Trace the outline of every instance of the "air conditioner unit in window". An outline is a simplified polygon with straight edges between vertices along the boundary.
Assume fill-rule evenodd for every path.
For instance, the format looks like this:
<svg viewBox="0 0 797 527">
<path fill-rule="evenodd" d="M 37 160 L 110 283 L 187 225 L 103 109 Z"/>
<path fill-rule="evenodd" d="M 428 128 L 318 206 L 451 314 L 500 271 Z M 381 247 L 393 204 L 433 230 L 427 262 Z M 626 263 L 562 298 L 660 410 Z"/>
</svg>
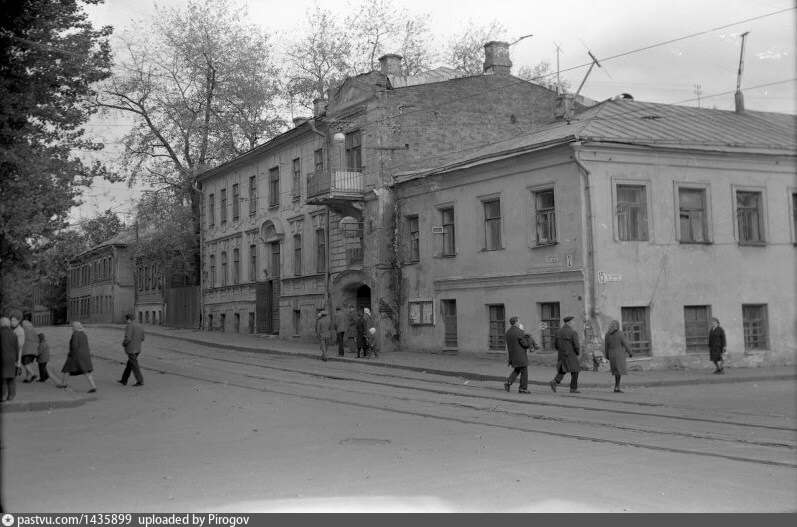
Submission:
<svg viewBox="0 0 797 527">
<path fill-rule="evenodd" d="M 432 228 L 433 235 L 434 234 L 443 234 L 444 232 L 444 230 L 442 226 L 436 226 Z"/>
</svg>

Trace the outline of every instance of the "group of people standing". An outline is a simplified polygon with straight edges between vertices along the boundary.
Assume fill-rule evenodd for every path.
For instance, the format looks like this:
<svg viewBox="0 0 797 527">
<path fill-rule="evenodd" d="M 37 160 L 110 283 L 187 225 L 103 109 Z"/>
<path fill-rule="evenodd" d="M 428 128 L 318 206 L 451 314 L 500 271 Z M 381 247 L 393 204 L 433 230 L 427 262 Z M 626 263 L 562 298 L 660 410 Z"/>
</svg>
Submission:
<svg viewBox="0 0 797 527">
<path fill-rule="evenodd" d="M 556 331 L 554 346 L 557 351 L 557 374 L 549 383 L 551 389 L 554 393 L 566 374 L 570 373 L 570 393 L 581 393 L 578 389 L 578 378 L 581 367 L 579 357 L 581 350 L 578 333 L 571 327 L 572 315 L 562 318 L 564 325 Z M 510 327 L 507 331 L 505 337 L 508 354 L 508 365 L 514 368 L 504 384 L 505 391 L 509 392 L 512 384 L 520 376 L 519 393 L 528 394 L 528 349 L 538 350 L 539 347 L 530 334 L 526 333 L 517 316 L 510 318 Z M 620 387 L 621 377 L 627 374 L 627 357 L 632 357 L 633 353 L 622 331 L 618 320 L 612 320 L 604 337 L 603 354 L 609 360 L 611 373 L 614 377 L 614 393 L 623 393 Z M 715 374 L 724 374 L 724 356 L 726 348 L 725 334 L 717 318 L 712 318 L 709 336 L 709 347 L 710 359 L 715 365 Z"/>
<path fill-rule="evenodd" d="M 84 375 L 89 384 L 88 393 L 95 393 L 97 389 L 93 376 L 93 367 L 87 334 L 80 321 L 73 321 L 68 354 L 61 370 L 62 376 L 59 382 L 56 375 L 51 373 L 48 364 L 50 357 L 49 346 L 43 333 L 37 333 L 29 320 L 24 320 L 22 312 L 13 308 L 6 317 L 0 317 L 0 375 L 2 379 L 2 401 L 13 401 L 16 395 L 16 377 L 21 376 L 23 383 L 38 381 L 43 383 L 52 378 L 58 388 L 68 388 L 68 377 Z M 137 359 L 144 336 L 143 328 L 134 319 L 133 315 L 126 315 L 127 322 L 123 344 L 128 359 L 122 377 L 118 382 L 125 385 L 132 371 L 136 379 L 136 386 L 143 386 L 143 379 Z"/>
<path fill-rule="evenodd" d="M 334 334 L 336 338 L 339 356 L 344 356 L 347 349 L 359 358 L 379 357 L 375 344 L 376 322 L 369 308 L 363 308 L 356 310 L 354 306 L 349 305 L 345 313 L 340 306 L 336 307 L 334 318 L 330 317 L 326 310 L 321 310 L 318 314 L 316 324 L 316 334 L 322 354 L 321 361 L 328 361 L 328 347 Z"/>
</svg>

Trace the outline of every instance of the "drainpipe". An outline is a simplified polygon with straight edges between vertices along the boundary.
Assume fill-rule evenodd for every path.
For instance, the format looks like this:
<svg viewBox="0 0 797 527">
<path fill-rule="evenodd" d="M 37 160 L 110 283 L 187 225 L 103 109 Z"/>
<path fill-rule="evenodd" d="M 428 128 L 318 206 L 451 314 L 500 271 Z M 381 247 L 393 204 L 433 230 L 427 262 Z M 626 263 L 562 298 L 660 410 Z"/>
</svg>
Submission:
<svg viewBox="0 0 797 527">
<path fill-rule="evenodd" d="M 330 275 L 330 258 L 331 240 L 330 223 L 331 209 L 328 204 L 326 207 L 326 227 L 325 274 L 325 299 L 326 309 L 329 313 L 330 318 L 332 316 Z M 307 121 L 312 132 L 323 138 L 326 152 L 327 170 L 330 170 L 330 178 L 331 176 L 331 158 L 329 134 L 321 132 L 315 127 L 315 117 Z"/>
<path fill-rule="evenodd" d="M 585 217 L 584 228 L 582 233 L 585 241 L 586 256 L 585 261 L 584 279 L 586 283 L 585 294 L 585 310 L 592 329 L 593 337 L 600 334 L 600 328 L 597 323 L 595 304 L 595 265 L 594 242 L 594 217 L 592 207 L 590 173 L 579 157 L 582 144 L 579 140 L 572 144 L 574 161 L 580 170 L 583 181 L 583 208 Z"/>
</svg>

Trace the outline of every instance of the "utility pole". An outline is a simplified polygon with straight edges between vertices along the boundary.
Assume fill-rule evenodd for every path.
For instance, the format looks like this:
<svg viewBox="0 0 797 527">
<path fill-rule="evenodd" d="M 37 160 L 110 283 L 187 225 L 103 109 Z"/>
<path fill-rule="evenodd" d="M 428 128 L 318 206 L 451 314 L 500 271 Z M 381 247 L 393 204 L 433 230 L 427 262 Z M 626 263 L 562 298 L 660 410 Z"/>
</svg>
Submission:
<svg viewBox="0 0 797 527">
<path fill-rule="evenodd" d="M 746 31 L 741 36 L 742 40 L 738 73 L 737 76 L 737 85 L 735 95 L 735 109 L 736 113 L 744 113 L 744 102 L 743 95 L 740 89 L 744 63 L 744 57 L 746 38 L 750 32 Z"/>
<path fill-rule="evenodd" d="M 588 50 L 588 54 L 592 60 L 588 70 L 583 79 L 570 104 L 565 112 L 565 118 L 568 122 L 572 116 L 572 109 L 578 96 L 580 92 L 587 80 L 594 66 L 602 67 L 597 58 Z"/>
<path fill-rule="evenodd" d="M 562 50 L 560 44 L 554 42 L 556 49 L 556 74 L 557 74 L 556 78 L 557 94 L 561 93 L 560 70 L 560 53 Z"/>
</svg>

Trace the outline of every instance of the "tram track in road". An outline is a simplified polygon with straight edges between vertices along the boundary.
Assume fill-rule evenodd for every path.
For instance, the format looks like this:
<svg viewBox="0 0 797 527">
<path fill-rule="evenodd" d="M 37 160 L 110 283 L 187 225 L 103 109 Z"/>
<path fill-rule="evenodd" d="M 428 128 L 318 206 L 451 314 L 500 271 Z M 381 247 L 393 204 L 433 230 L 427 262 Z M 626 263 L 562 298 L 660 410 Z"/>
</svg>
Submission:
<svg viewBox="0 0 797 527">
<path fill-rule="evenodd" d="M 625 409 L 579 404 L 569 404 L 551 401 L 543 401 L 534 398 L 521 400 L 505 398 L 503 390 L 492 396 L 465 392 L 461 384 L 448 381 L 449 388 L 421 386 L 413 386 L 412 389 L 429 393 L 453 395 L 467 398 L 484 399 L 545 407 L 582 410 L 634 416 L 655 417 L 682 421 L 736 426 L 797 433 L 797 426 L 780 426 L 710 418 L 637 411 Z M 439 384 L 446 381 L 425 379 L 416 376 L 376 373 L 377 372 L 337 373 L 310 371 L 306 369 L 285 367 L 261 364 L 255 364 L 251 361 L 215 356 L 157 347 L 163 351 L 180 355 L 212 360 L 220 362 L 248 366 L 256 366 L 264 369 L 332 380 L 355 382 L 394 388 L 407 389 L 408 385 L 392 382 L 362 378 L 363 374 L 380 379 L 385 378 L 394 379 L 398 378 L 424 384 Z M 608 401 L 603 398 L 593 398 L 581 395 L 573 400 L 587 400 L 598 403 L 610 403 L 614 405 L 652 407 L 680 412 L 691 409 L 659 403 L 652 404 L 644 402 L 619 400 Z M 280 381 L 279 377 L 271 380 Z M 468 386 L 468 390 L 476 388 Z M 455 387 L 457 392 L 451 392 Z M 363 366 L 369 366 L 366 362 Z"/>
<path fill-rule="evenodd" d="M 406 415 L 456 422 L 473 426 L 485 426 L 494 428 L 673 453 L 715 457 L 744 462 L 792 468 L 797 468 L 795 461 L 794 428 L 675 415 L 551 402 L 534 399 L 519 400 L 482 393 L 466 393 L 459 384 L 452 384 L 447 388 L 423 386 L 441 381 L 414 377 L 400 377 L 412 384 L 383 381 L 384 375 L 362 372 L 351 375 L 263 364 L 248 360 L 154 347 L 169 354 L 251 368 L 247 372 L 214 370 L 215 375 L 176 371 L 194 367 L 208 369 L 200 365 L 182 363 L 164 364 L 164 370 L 149 367 L 145 369 L 197 381 L 219 384 L 238 388 Z M 664 420 L 664 425 L 628 424 L 560 415 L 562 411 L 597 413 L 646 420 Z M 725 427 L 726 430 L 697 432 L 668 429 L 667 421 Z M 740 437 L 739 429 L 751 431 L 757 433 L 791 432 L 790 440 Z M 335 382 L 334 392 L 353 395 L 356 400 L 334 396 L 329 385 L 319 385 L 318 378 Z M 697 443 L 686 448 L 671 444 L 678 441 Z M 558 415 L 547 415 L 543 412 L 526 410 L 556 410 Z M 401 392 L 385 394 L 383 388 L 390 388 Z M 120 363 L 117 359 L 97 356 L 102 359 Z M 742 452 L 738 454 L 726 451 L 729 447 Z M 430 394 L 431 398 L 417 395 Z"/>
</svg>

